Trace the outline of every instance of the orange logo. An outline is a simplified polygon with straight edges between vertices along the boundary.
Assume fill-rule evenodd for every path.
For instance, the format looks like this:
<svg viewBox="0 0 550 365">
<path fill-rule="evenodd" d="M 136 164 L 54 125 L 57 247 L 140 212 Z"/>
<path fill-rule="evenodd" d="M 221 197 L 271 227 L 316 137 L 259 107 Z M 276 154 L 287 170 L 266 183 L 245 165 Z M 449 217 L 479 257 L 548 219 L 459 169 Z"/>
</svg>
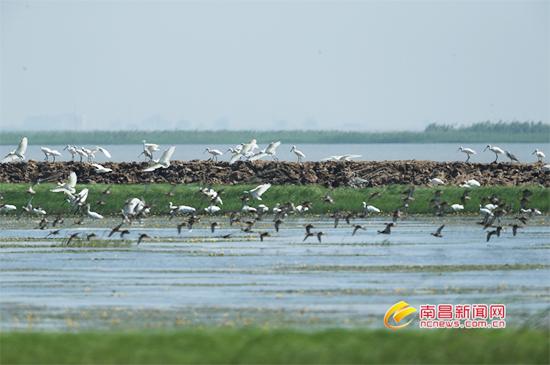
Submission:
<svg viewBox="0 0 550 365">
<path fill-rule="evenodd" d="M 384 325 L 388 328 L 395 330 L 405 327 L 411 323 L 414 319 L 413 317 L 405 323 L 399 324 L 402 320 L 414 313 L 418 311 L 417 310 L 404 301 L 400 301 L 389 308 L 384 317 Z"/>
</svg>

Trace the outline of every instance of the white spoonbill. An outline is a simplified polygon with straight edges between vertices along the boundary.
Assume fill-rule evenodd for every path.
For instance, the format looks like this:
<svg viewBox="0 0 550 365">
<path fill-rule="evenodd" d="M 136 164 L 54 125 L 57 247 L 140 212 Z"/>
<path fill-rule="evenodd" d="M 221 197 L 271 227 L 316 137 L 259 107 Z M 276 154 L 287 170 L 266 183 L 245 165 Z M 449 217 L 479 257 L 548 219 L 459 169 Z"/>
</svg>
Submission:
<svg viewBox="0 0 550 365">
<path fill-rule="evenodd" d="M 464 210 L 464 206 L 460 204 L 453 204 L 449 207 L 454 211 L 452 212 L 458 212 Z"/>
<path fill-rule="evenodd" d="M 223 202 L 220 196 L 220 193 L 211 188 L 206 187 L 199 190 L 204 195 L 209 198 L 210 202 L 215 205 L 216 204 L 223 205 Z"/>
<path fill-rule="evenodd" d="M 72 157 L 72 161 L 74 161 L 74 158 L 77 153 L 77 147 L 73 145 L 66 145 L 64 149 L 65 150 L 66 150 L 70 153 Z"/>
<path fill-rule="evenodd" d="M 104 217 L 100 214 L 96 212 L 91 211 L 90 208 L 90 204 L 87 204 L 86 207 L 86 213 L 88 217 L 95 220 L 99 219 L 103 219 Z"/>
<path fill-rule="evenodd" d="M 471 148 L 466 148 L 462 146 L 461 145 L 458 149 L 458 151 L 462 152 L 467 155 L 467 158 L 465 162 L 469 162 L 471 155 L 473 155 L 477 154 L 477 152 Z"/>
<path fill-rule="evenodd" d="M 350 161 L 353 159 L 363 157 L 360 155 L 350 154 L 347 154 L 343 155 L 338 155 L 330 156 L 321 160 L 322 161 Z"/>
<path fill-rule="evenodd" d="M 442 179 L 438 178 L 433 178 L 431 179 L 430 179 L 429 183 L 434 186 L 443 185 L 445 185 L 445 183 Z"/>
<path fill-rule="evenodd" d="M 79 155 L 80 161 L 81 162 L 85 159 L 89 160 L 90 157 L 87 149 L 83 148 L 76 148 L 75 152 Z"/>
<path fill-rule="evenodd" d="M 183 205 L 173 205 L 172 202 L 169 202 L 170 215 L 172 217 L 177 214 L 193 214 L 197 211 L 194 207 Z"/>
<path fill-rule="evenodd" d="M 45 157 L 45 161 L 48 161 L 50 156 L 52 156 L 53 160 L 53 162 L 55 162 L 55 158 L 61 156 L 61 154 L 59 151 L 46 147 L 42 147 L 40 148 L 43 153 L 44 153 Z"/>
<path fill-rule="evenodd" d="M 58 187 L 51 190 L 49 191 L 54 192 L 62 192 L 70 194 L 74 194 L 76 192 L 77 176 L 75 172 L 71 171 L 68 178 L 67 182 L 63 183 L 58 183 Z"/>
<path fill-rule="evenodd" d="M 95 153 L 99 151 L 100 152 L 106 157 L 106 158 L 111 159 L 112 157 L 111 153 L 106 149 L 102 147 L 98 146 L 96 146 L 92 151 L 92 157 L 93 155 L 95 158 Z"/>
<path fill-rule="evenodd" d="M 150 172 L 160 168 L 168 168 L 170 165 L 170 160 L 175 150 L 175 146 L 172 146 L 166 150 L 158 161 L 153 161 L 156 162 L 152 165 L 141 171 L 146 172 Z"/>
<path fill-rule="evenodd" d="M 254 154 L 254 155 L 249 158 L 250 161 L 255 161 L 266 157 L 271 156 L 273 160 L 278 161 L 278 159 L 276 156 L 276 149 L 280 146 L 281 142 L 282 141 L 279 141 L 275 142 L 271 142 L 265 149 Z"/>
<path fill-rule="evenodd" d="M 153 153 L 159 150 L 159 145 L 157 144 L 150 143 L 146 143 L 146 140 L 143 140 L 143 150 L 138 157 L 142 154 L 144 155 L 151 160 L 153 160 Z"/>
<path fill-rule="evenodd" d="M 266 154 L 270 156 L 275 160 L 278 161 L 278 159 L 276 156 L 276 152 L 277 148 L 281 145 L 281 141 L 277 141 L 275 142 L 271 142 L 266 148 L 264 152 Z"/>
<path fill-rule="evenodd" d="M 112 172 L 112 169 L 110 168 L 105 167 L 100 164 L 96 163 L 92 163 L 92 165 L 94 168 L 96 173 L 105 173 Z"/>
<path fill-rule="evenodd" d="M 211 205 L 206 208 L 204 208 L 205 211 L 210 214 L 214 214 L 220 211 L 221 209 L 221 208 L 215 205 Z"/>
<path fill-rule="evenodd" d="M 262 214 L 269 212 L 269 207 L 264 204 L 259 204 L 257 208 Z"/>
<path fill-rule="evenodd" d="M 249 153 L 254 152 L 254 150 L 259 148 L 257 144 L 257 140 L 256 139 L 252 139 L 250 142 L 242 145 L 242 150 L 241 148 L 240 154 L 246 157 Z"/>
<path fill-rule="evenodd" d="M 138 198 L 132 198 L 127 200 L 126 201 L 122 209 L 122 213 L 125 218 L 130 218 L 138 215 L 142 213 L 147 213 L 148 208 L 147 207 L 144 201 Z"/>
<path fill-rule="evenodd" d="M 485 151 L 488 149 L 494 153 L 495 153 L 495 160 L 492 162 L 497 162 L 498 158 L 498 156 L 505 153 L 505 151 L 499 147 L 497 146 L 487 145 L 484 150 Z"/>
<path fill-rule="evenodd" d="M 25 158 L 25 154 L 27 149 L 28 141 L 27 137 L 23 137 L 20 141 L 17 148 L 14 150 L 8 153 L 0 163 L 18 162 L 24 160 Z"/>
<path fill-rule="evenodd" d="M 470 179 L 460 185 L 460 187 L 467 188 L 481 187 L 481 183 L 478 181 L 474 179 Z"/>
<path fill-rule="evenodd" d="M 17 210 L 17 207 L 15 205 L 7 204 L 0 204 L 0 213 L 6 213 L 12 211 Z"/>
<path fill-rule="evenodd" d="M 246 204 L 242 206 L 241 211 L 244 213 L 256 213 L 257 211 L 257 209 Z"/>
<path fill-rule="evenodd" d="M 73 206 L 73 208 L 77 208 L 82 206 L 86 202 L 88 195 L 89 191 L 88 188 L 83 188 L 80 192 L 76 194 L 66 193 L 68 197 L 67 202 Z"/>
<path fill-rule="evenodd" d="M 258 200 L 262 200 L 261 196 L 271 187 L 271 184 L 267 183 L 268 184 L 262 184 L 253 189 L 249 191 L 244 191 L 245 194 L 249 194 L 252 198 Z"/>
<path fill-rule="evenodd" d="M 211 155 L 211 159 L 212 159 L 217 162 L 218 158 L 218 156 L 222 156 L 223 154 L 224 153 L 219 150 L 215 149 L 212 149 L 208 147 L 205 150 L 205 152 L 207 152 Z"/>
<path fill-rule="evenodd" d="M 539 162 L 543 162 L 544 158 L 546 157 L 543 151 L 538 149 L 534 149 L 536 150 L 531 154 L 534 155 L 535 155 L 538 161 Z"/>
<path fill-rule="evenodd" d="M 297 159 L 299 163 L 303 161 L 301 160 L 306 157 L 304 153 L 301 151 L 297 149 L 295 145 L 294 144 L 291 148 L 290 152 L 293 152 L 297 157 Z"/>
<path fill-rule="evenodd" d="M 505 150 L 506 155 L 510 160 L 510 162 L 520 162 L 519 160 L 514 154 L 507 150 L 506 152 Z"/>
<path fill-rule="evenodd" d="M 380 209 L 372 205 L 367 205 L 367 203 L 366 202 L 362 202 L 364 213 L 368 215 L 368 214 L 373 213 L 380 213 L 381 211 Z"/>
</svg>

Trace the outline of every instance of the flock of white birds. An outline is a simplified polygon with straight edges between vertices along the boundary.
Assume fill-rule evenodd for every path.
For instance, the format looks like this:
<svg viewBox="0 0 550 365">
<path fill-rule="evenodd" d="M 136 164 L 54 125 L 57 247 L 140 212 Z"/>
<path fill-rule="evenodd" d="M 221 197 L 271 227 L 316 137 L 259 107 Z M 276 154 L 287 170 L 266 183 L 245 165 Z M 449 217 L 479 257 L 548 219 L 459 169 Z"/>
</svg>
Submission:
<svg viewBox="0 0 550 365">
<path fill-rule="evenodd" d="M 76 186 L 78 177 L 75 172 L 70 172 L 68 179 L 50 191 L 56 193 L 64 193 L 66 200 L 73 209 L 85 212 L 86 216 L 92 219 L 103 219 L 102 215 L 90 210 L 90 204 L 86 203 L 88 192 L 87 187 L 77 192 Z M 249 142 L 240 144 L 228 150 L 231 155 L 230 164 L 240 160 L 254 161 L 268 157 L 277 160 L 276 152 L 281 143 L 280 141 L 270 143 L 265 149 L 260 149 L 254 139 Z M 149 166 L 141 171 L 146 172 L 151 172 L 161 168 L 168 168 L 175 149 L 174 145 L 164 151 L 159 159 L 154 159 L 154 154 L 160 150 L 160 145 L 152 143 L 148 143 L 144 140 L 142 153 L 149 161 Z M 108 158 L 112 158 L 110 152 L 100 146 L 90 149 L 73 145 L 68 145 L 64 148 L 72 155 L 72 160 L 79 156 L 80 162 L 85 161 L 91 164 L 97 173 L 108 173 L 112 170 L 94 162 L 96 153 L 100 152 Z M 127 200 L 121 211 L 125 221 L 148 214 L 150 209 L 143 199 L 133 198 Z M 222 200 L 218 192 L 210 188 L 205 188 L 200 191 L 210 200 L 210 205 L 203 210 L 209 214 L 215 214 L 221 211 Z M 23 137 L 16 149 L 6 155 L 1 163 L 24 161 L 28 143 L 28 138 Z M 272 184 L 262 184 L 251 190 L 243 193 L 252 200 L 261 201 L 264 193 L 270 188 Z M 195 214 L 196 208 L 184 205 L 173 205 L 171 201 L 168 208 L 171 216 L 179 214 Z M 255 207 L 248 205 L 248 199 L 243 202 L 242 213 L 267 213 L 271 210 L 263 203 Z M 495 155 L 495 163 L 500 155 L 506 155 L 512 162 L 517 160 L 513 154 L 496 146 L 488 145 L 485 149 L 492 151 Z M 46 216 L 46 211 L 39 207 L 32 207 L 32 199 L 23 207 L 23 211 L 32 215 Z M 41 147 L 46 160 L 61 156 L 61 152 L 45 147 Z M 348 155 L 331 156 L 323 160 L 342 161 L 348 161 L 362 156 Z M 468 189 L 481 186 L 480 182 L 474 179 L 469 179 L 458 186 Z M 380 213 L 380 209 L 363 201 L 363 209 L 365 214 Z M 216 160 L 223 155 L 222 151 L 210 148 L 206 148 L 204 152 L 210 154 L 212 159 Z M 302 213 L 306 212 L 310 209 L 306 203 L 290 207 L 293 212 Z M 0 204 L 0 213 L 5 213 L 18 209 L 12 204 Z M 438 177 L 434 177 L 429 180 L 429 185 L 434 186 L 447 185 L 445 181 Z M 467 155 L 467 161 L 477 152 L 472 149 L 460 146 L 458 150 Z M 303 152 L 292 146 L 291 150 L 296 156 L 299 163 L 306 157 Z M 539 162 L 543 163 L 545 155 L 541 150 L 537 149 L 533 153 Z M 451 204 L 450 209 L 454 212 L 464 211 L 464 204 Z M 480 213 L 489 215 L 495 207 L 485 206 L 480 206 Z M 281 212 L 280 203 L 271 209 L 273 213 L 277 214 Z M 550 171 L 550 165 L 543 165 L 544 172 Z M 35 195 L 32 185 L 27 192 Z"/>
<path fill-rule="evenodd" d="M 230 155 L 229 161 L 230 165 L 240 160 L 255 161 L 266 158 L 271 158 L 277 161 L 276 152 L 282 141 L 271 142 L 265 149 L 260 149 L 255 138 L 247 143 L 241 143 L 227 150 Z M 100 152 L 109 160 L 112 156 L 108 150 L 99 146 L 89 148 L 73 145 L 68 145 L 63 149 L 70 153 L 72 162 L 77 155 L 80 162 L 86 161 L 92 164 L 98 173 L 106 173 L 112 170 L 94 162 L 96 153 Z M 170 162 L 175 150 L 174 145 L 164 151 L 159 159 L 154 159 L 154 154 L 160 150 L 160 145 L 143 141 L 143 150 L 138 157 L 143 155 L 151 164 L 142 171 L 150 172 L 160 168 L 166 168 L 170 166 Z M 27 137 L 23 137 L 16 149 L 8 153 L 0 162 L 1 163 L 19 162 L 25 160 L 28 143 Z M 518 158 L 511 152 L 497 146 L 487 145 L 483 152 L 488 150 L 496 155 L 494 162 L 497 162 L 500 155 L 506 156 L 512 162 L 519 162 Z M 355 154 L 344 154 L 326 157 L 320 161 L 350 161 L 363 156 Z M 45 161 L 49 161 L 50 156 L 54 162 L 56 158 L 63 156 L 60 151 L 42 146 L 40 150 L 44 153 Z M 217 149 L 207 147 L 204 152 L 209 154 L 215 162 L 220 157 L 225 153 Z M 472 148 L 460 146 L 457 150 L 467 155 L 466 162 L 469 162 L 472 156 L 478 153 Z M 290 150 L 296 157 L 298 162 L 302 162 L 306 157 L 305 153 L 293 145 Z M 544 163 L 545 155 L 541 149 L 535 149 L 532 153 L 539 163 Z M 550 171 L 550 165 L 543 165 L 543 171 Z"/>
</svg>

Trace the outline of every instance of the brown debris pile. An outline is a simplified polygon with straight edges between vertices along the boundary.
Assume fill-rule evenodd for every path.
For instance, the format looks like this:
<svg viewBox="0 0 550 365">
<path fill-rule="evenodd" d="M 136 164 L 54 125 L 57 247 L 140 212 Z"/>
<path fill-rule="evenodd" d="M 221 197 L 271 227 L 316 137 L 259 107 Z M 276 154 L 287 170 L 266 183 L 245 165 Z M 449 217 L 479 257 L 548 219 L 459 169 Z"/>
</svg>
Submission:
<svg viewBox="0 0 550 365">
<path fill-rule="evenodd" d="M 20 163 L 0 164 L 0 183 L 27 183 L 53 176 L 66 177 L 70 171 L 75 171 L 80 183 L 105 183 L 109 184 L 142 183 L 191 183 L 214 184 L 256 183 L 267 182 L 274 184 L 318 184 L 326 186 L 363 186 L 368 187 L 395 184 L 403 184 L 426 185 L 431 178 L 437 177 L 442 179 L 448 184 L 459 184 L 469 179 L 476 179 L 483 185 L 503 185 L 536 184 L 550 187 L 550 174 L 542 172 L 540 164 L 513 164 L 507 163 L 487 164 L 456 162 L 411 161 L 343 162 L 307 162 L 303 163 L 263 161 L 247 162 L 240 162 L 230 165 L 226 162 L 196 161 L 172 161 L 170 168 L 150 172 L 141 172 L 148 164 L 135 162 L 127 163 L 105 163 L 104 166 L 113 169 L 110 173 L 98 174 L 90 164 L 73 162 L 58 162 L 54 163 L 30 161 Z"/>
</svg>

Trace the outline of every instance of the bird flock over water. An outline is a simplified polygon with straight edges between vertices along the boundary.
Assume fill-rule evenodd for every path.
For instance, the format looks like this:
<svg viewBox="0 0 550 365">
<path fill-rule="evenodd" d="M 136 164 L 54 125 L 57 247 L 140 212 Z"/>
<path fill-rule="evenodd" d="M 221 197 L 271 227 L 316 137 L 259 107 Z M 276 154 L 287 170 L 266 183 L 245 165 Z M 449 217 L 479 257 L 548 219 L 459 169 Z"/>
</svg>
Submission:
<svg viewBox="0 0 550 365">
<path fill-rule="evenodd" d="M 228 149 L 224 152 L 218 149 L 206 147 L 204 153 L 209 154 L 211 160 L 217 161 L 225 155 L 229 155 L 228 163 L 232 164 L 240 160 L 249 161 L 255 161 L 268 158 L 278 161 L 277 150 L 281 146 L 281 141 L 270 142 L 263 150 L 258 146 L 256 138 L 246 143 L 241 143 Z M 64 149 L 71 155 L 71 162 L 78 158 L 78 162 L 86 162 L 92 164 L 97 173 L 107 173 L 111 170 L 95 162 L 96 154 L 101 153 L 108 159 L 112 158 L 111 154 L 106 148 L 99 146 L 91 148 L 73 145 L 66 145 Z M 159 159 L 154 158 L 155 153 L 160 152 L 160 145 L 143 140 L 143 149 L 137 157 L 143 156 L 149 162 L 149 166 L 145 168 L 143 172 L 150 172 L 162 168 L 168 168 L 175 150 L 174 145 L 165 149 Z M 0 162 L 1 163 L 20 162 L 25 160 L 28 143 L 28 137 L 22 137 L 17 148 L 7 154 Z M 511 151 L 505 150 L 500 147 L 488 144 L 484 150 L 495 154 L 494 164 L 498 161 L 500 155 L 505 156 L 512 162 L 521 162 Z M 356 154 L 330 155 L 320 161 L 350 161 L 363 157 Z M 42 145 L 41 150 L 44 155 L 44 160 L 47 161 L 62 157 L 62 152 Z M 457 151 L 466 154 L 465 162 L 469 162 L 472 157 L 478 153 L 472 148 L 460 146 Z M 292 144 L 290 151 L 295 156 L 298 163 L 304 162 L 306 154 Z M 537 148 L 532 153 L 537 162 L 544 164 L 545 154 L 542 150 Z M 550 170 L 550 163 L 543 166 L 545 172 Z"/>
<path fill-rule="evenodd" d="M 166 211 L 169 221 L 177 217 L 186 219 L 176 224 L 177 233 L 181 234 L 183 228 L 190 230 L 205 216 L 212 217 L 226 215 L 229 225 L 245 233 L 256 233 L 261 241 L 278 232 L 288 216 L 306 214 L 314 203 L 306 200 L 297 204 L 290 202 L 278 202 L 271 208 L 262 203 L 262 196 L 271 188 L 271 184 L 265 183 L 242 193 L 240 211 L 223 211 L 223 189 L 217 191 L 210 187 L 201 187 L 199 192 L 209 204 L 201 210 L 188 205 L 175 205 L 170 201 Z M 23 215 L 42 218 L 36 227 L 43 230 L 52 227 L 46 238 L 58 236 L 62 231 L 61 226 L 69 215 L 75 217 L 74 224 L 81 225 L 85 219 L 94 220 L 104 219 L 103 215 L 92 210 L 88 200 L 89 188 L 77 189 L 78 176 L 72 170 L 64 181 L 58 183 L 50 192 L 60 194 L 68 208 L 66 218 L 58 214 L 52 219 L 44 209 L 32 204 L 36 192 L 33 187 L 44 182 L 60 181 L 61 176 L 55 175 L 35 181 L 26 191 L 30 196 L 28 203 L 19 210 L 15 205 L 1 202 L 0 213 L 16 212 L 18 219 Z M 529 189 L 525 189 L 519 202 L 520 210 L 514 213 L 511 202 L 505 202 L 495 195 L 483 198 L 479 209 L 482 219 L 479 223 L 486 232 L 487 243 L 494 236 L 499 237 L 506 226 L 512 227 L 514 237 L 518 230 L 524 227 L 532 216 L 541 214 L 539 210 L 529 207 L 529 200 L 532 194 Z M 459 184 L 465 191 L 458 202 L 447 202 L 442 199 L 442 190 L 436 188 L 447 183 L 439 177 L 429 179 L 429 185 L 435 188 L 430 203 L 435 216 L 440 217 L 450 213 L 460 213 L 469 199 L 470 190 L 482 186 L 477 180 L 471 179 Z M 123 220 L 108 233 L 107 239 L 116 234 L 121 238 L 130 233 L 131 222 L 140 221 L 149 215 L 154 204 L 149 204 L 142 198 L 132 197 L 126 200 L 119 212 Z M 362 202 L 361 213 L 337 211 L 330 214 L 336 230 L 340 221 L 345 221 L 354 236 L 367 229 L 366 224 L 359 224 L 356 220 L 366 220 L 369 216 L 383 214 L 380 208 L 368 203 L 380 192 L 374 192 Z M 269 157 L 277 161 L 276 153 L 281 141 L 273 142 L 261 150 L 254 139 L 249 142 L 240 144 L 227 150 L 230 155 L 230 163 L 243 159 L 253 161 Z M 160 151 L 160 146 L 143 140 L 143 151 L 137 157 L 144 156 L 149 163 L 143 172 L 149 172 L 168 167 L 175 150 L 174 146 L 167 148 L 157 160 L 154 154 Z M 112 157 L 108 150 L 99 146 L 90 149 L 68 144 L 64 149 L 70 153 L 73 161 L 78 156 L 80 162 L 90 163 L 98 173 L 110 173 L 110 169 L 94 162 L 96 153 L 101 152 L 107 159 Z M 379 230 L 377 234 L 390 235 L 398 226 L 398 221 L 408 212 L 409 204 L 415 200 L 415 187 L 411 186 L 402 192 L 401 204 L 391 212 L 392 221 Z M 2 163 L 24 161 L 28 143 L 28 138 L 23 137 L 16 149 L 6 155 Z M 320 243 L 325 233 L 316 229 L 312 224 L 305 224 L 304 242 L 314 236 Z M 500 155 L 505 155 L 513 162 L 518 160 L 512 153 L 497 146 L 487 145 L 485 149 L 495 153 L 495 163 Z M 273 231 L 256 230 L 256 223 L 265 219 L 267 215 L 272 215 Z M 349 154 L 328 157 L 324 160 L 339 161 L 348 161 L 362 156 Z M 42 146 L 45 159 L 61 157 L 61 152 Z M 225 154 L 221 151 L 209 147 L 204 150 L 215 161 Z M 67 232 L 66 245 L 77 239 L 83 239 L 81 232 Z M 467 155 L 466 163 L 477 151 L 461 146 L 457 150 Z M 306 155 L 295 146 L 289 150 L 295 154 L 298 162 L 302 162 Z M 445 225 L 441 224 L 431 235 L 442 239 Z M 327 193 L 322 200 L 323 204 L 333 205 L 336 200 Z M 537 148 L 533 154 L 542 164 L 546 155 Z M 210 227 L 212 234 L 222 225 L 219 221 L 211 221 Z M 503 224 L 503 217 L 515 213 L 511 222 Z M 143 232 L 138 239 L 138 244 L 150 237 Z M 92 233 L 85 236 L 88 241 L 97 237 Z M 103 196 L 111 195 L 109 187 L 102 192 Z M 172 197 L 176 194 L 172 190 L 166 194 Z M 221 238 L 231 238 L 231 232 Z M 101 206 L 104 201 L 100 200 L 95 204 Z"/>
</svg>

